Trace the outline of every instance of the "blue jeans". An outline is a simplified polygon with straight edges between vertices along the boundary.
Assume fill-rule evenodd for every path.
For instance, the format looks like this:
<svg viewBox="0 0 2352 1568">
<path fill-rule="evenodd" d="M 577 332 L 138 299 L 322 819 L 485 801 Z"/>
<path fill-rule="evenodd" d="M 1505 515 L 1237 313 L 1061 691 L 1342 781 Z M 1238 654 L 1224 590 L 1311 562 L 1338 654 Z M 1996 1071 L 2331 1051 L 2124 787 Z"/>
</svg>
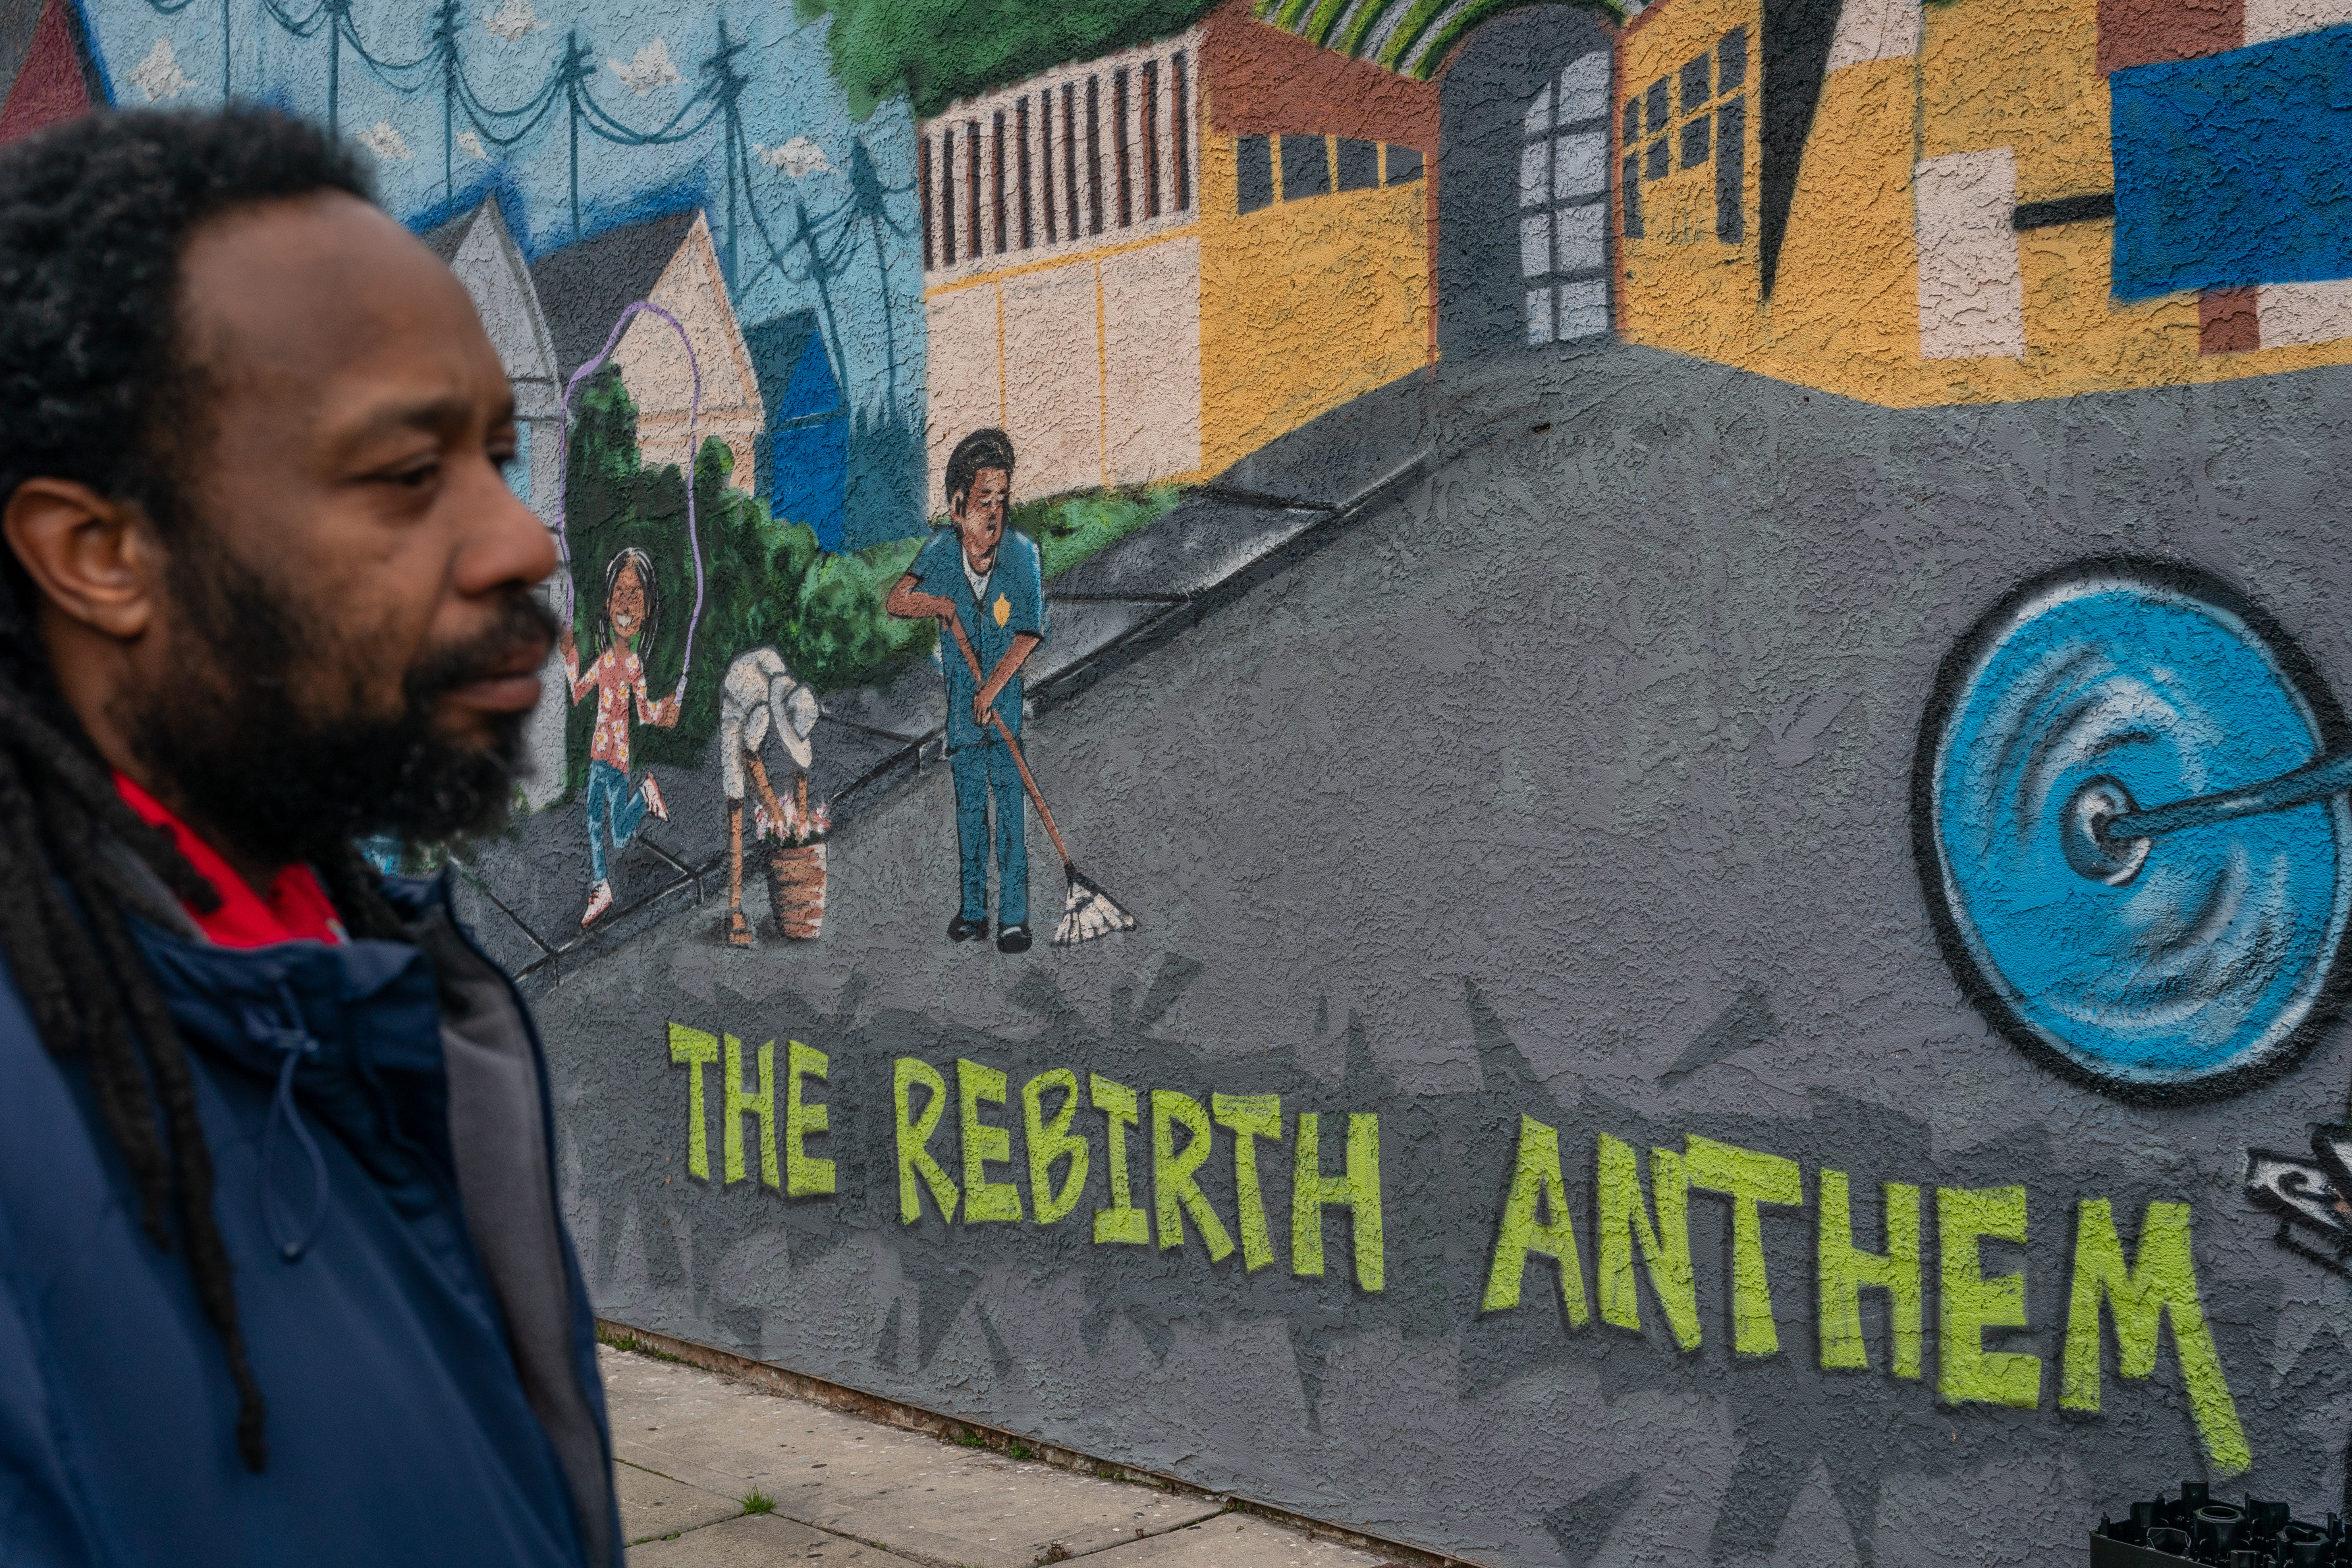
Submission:
<svg viewBox="0 0 2352 1568">
<path fill-rule="evenodd" d="M 1010 750 L 1001 738 L 992 737 L 982 743 L 958 747 L 950 757 L 955 793 L 961 873 L 961 918 L 978 923 L 988 915 L 989 798 L 994 795 L 995 848 L 999 882 L 999 925 L 1026 925 L 1028 872 L 1025 847 L 1025 799 L 1019 773 Z"/>
<path fill-rule="evenodd" d="M 586 804 L 593 881 L 600 883 L 607 879 L 607 861 L 604 840 L 608 820 L 613 851 L 615 854 L 629 843 L 649 809 L 642 789 L 631 792 L 627 774 L 602 759 L 590 761 Z"/>
</svg>

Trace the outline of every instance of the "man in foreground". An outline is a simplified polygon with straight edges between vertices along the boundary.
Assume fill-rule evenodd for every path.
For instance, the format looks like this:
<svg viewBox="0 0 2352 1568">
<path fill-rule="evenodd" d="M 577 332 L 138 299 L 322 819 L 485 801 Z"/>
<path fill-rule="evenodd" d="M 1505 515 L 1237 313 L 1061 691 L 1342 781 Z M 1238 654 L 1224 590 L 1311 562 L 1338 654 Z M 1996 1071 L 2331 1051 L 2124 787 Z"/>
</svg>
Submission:
<svg viewBox="0 0 2352 1568">
<path fill-rule="evenodd" d="M 1000 952 L 1023 953 L 1033 945 L 1027 923 L 1026 800 L 1018 765 L 990 716 L 1017 739 L 1023 722 L 1022 667 L 1045 639 L 1046 615 L 1040 554 L 1033 538 L 1006 529 L 1014 455 L 1010 439 L 999 429 L 981 429 L 966 435 L 951 452 L 944 475 L 951 527 L 930 537 L 886 600 L 886 610 L 903 618 L 935 617 L 942 621 L 940 656 L 948 691 L 946 737 L 956 800 L 961 868 L 961 904 L 947 934 L 955 942 L 987 938 L 991 801 L 993 805 Z"/>
<path fill-rule="evenodd" d="M 295 120 L 240 111 L 86 117 L 0 153 L 0 846 L 13 894 L 0 917 L 0 1562 L 47 1564 L 618 1564 L 621 1558 L 590 1306 L 556 1207 L 545 1067 L 520 998 L 457 928 L 445 883 L 379 883 L 351 846 L 370 832 L 421 843 L 493 825 L 509 796 L 553 629 L 529 592 L 555 565 L 549 537 L 500 479 L 516 441 L 509 389 L 464 290 L 432 254 L 372 204 L 350 156 Z"/>
</svg>

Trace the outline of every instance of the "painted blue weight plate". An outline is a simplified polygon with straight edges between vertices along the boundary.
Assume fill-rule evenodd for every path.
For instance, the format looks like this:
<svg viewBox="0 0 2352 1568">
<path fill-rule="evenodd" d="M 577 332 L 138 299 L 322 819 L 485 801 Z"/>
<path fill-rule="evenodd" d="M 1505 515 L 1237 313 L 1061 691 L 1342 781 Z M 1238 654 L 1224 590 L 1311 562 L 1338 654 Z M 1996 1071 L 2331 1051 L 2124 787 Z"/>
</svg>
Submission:
<svg viewBox="0 0 2352 1568">
<path fill-rule="evenodd" d="M 2006 1032 L 2091 1080 L 2125 1093 L 2230 1087 L 2284 1061 L 2324 1016 L 2352 905 L 2352 813 L 2343 797 L 2156 838 L 2130 879 L 2113 883 L 2069 864 L 2065 841 L 2069 806 L 2094 779 L 2114 779 L 2144 808 L 2261 781 L 2315 758 L 2342 724 L 2331 697 L 2283 633 L 2223 586 L 2180 569 L 2094 562 L 2028 585 L 1986 617 L 1954 651 L 1924 727 L 1914 810 L 1925 812 L 1921 870 L 1948 957 L 1966 988 Z"/>
</svg>

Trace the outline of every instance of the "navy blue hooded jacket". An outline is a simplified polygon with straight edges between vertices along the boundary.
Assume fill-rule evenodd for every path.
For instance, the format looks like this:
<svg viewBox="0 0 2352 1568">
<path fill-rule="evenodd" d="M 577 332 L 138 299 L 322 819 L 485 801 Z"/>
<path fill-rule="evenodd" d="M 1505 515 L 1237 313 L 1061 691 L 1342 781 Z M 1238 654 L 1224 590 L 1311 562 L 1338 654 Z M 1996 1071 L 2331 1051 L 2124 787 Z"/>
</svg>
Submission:
<svg viewBox="0 0 2352 1568">
<path fill-rule="evenodd" d="M 189 1045 L 245 1342 L 267 1406 L 268 1469 L 251 1475 L 236 1452 L 236 1394 L 180 1251 L 162 1252 L 144 1236 L 127 1168 L 103 1131 L 83 1066 L 45 1050 L 14 981 L 0 981 L 0 1563 L 45 1568 L 264 1568 L 297 1564 L 616 1568 L 622 1554 L 591 1308 L 557 1205 L 552 1124 L 542 1053 L 520 995 L 458 929 L 444 883 L 386 888 L 418 943 L 289 944 L 246 951 L 210 946 L 193 929 L 140 928 L 141 942 Z"/>
</svg>

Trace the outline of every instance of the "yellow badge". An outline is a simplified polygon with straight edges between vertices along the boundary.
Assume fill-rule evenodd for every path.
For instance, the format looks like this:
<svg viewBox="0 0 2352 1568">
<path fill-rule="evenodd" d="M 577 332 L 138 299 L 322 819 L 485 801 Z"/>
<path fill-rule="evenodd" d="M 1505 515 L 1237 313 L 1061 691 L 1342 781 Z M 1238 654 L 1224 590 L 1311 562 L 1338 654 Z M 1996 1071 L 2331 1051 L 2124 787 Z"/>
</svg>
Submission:
<svg viewBox="0 0 2352 1568">
<path fill-rule="evenodd" d="M 1008 598 L 1001 593 L 992 609 L 993 617 L 997 625 L 1002 628 L 1006 625 L 1010 618 L 1011 609 Z"/>
</svg>

